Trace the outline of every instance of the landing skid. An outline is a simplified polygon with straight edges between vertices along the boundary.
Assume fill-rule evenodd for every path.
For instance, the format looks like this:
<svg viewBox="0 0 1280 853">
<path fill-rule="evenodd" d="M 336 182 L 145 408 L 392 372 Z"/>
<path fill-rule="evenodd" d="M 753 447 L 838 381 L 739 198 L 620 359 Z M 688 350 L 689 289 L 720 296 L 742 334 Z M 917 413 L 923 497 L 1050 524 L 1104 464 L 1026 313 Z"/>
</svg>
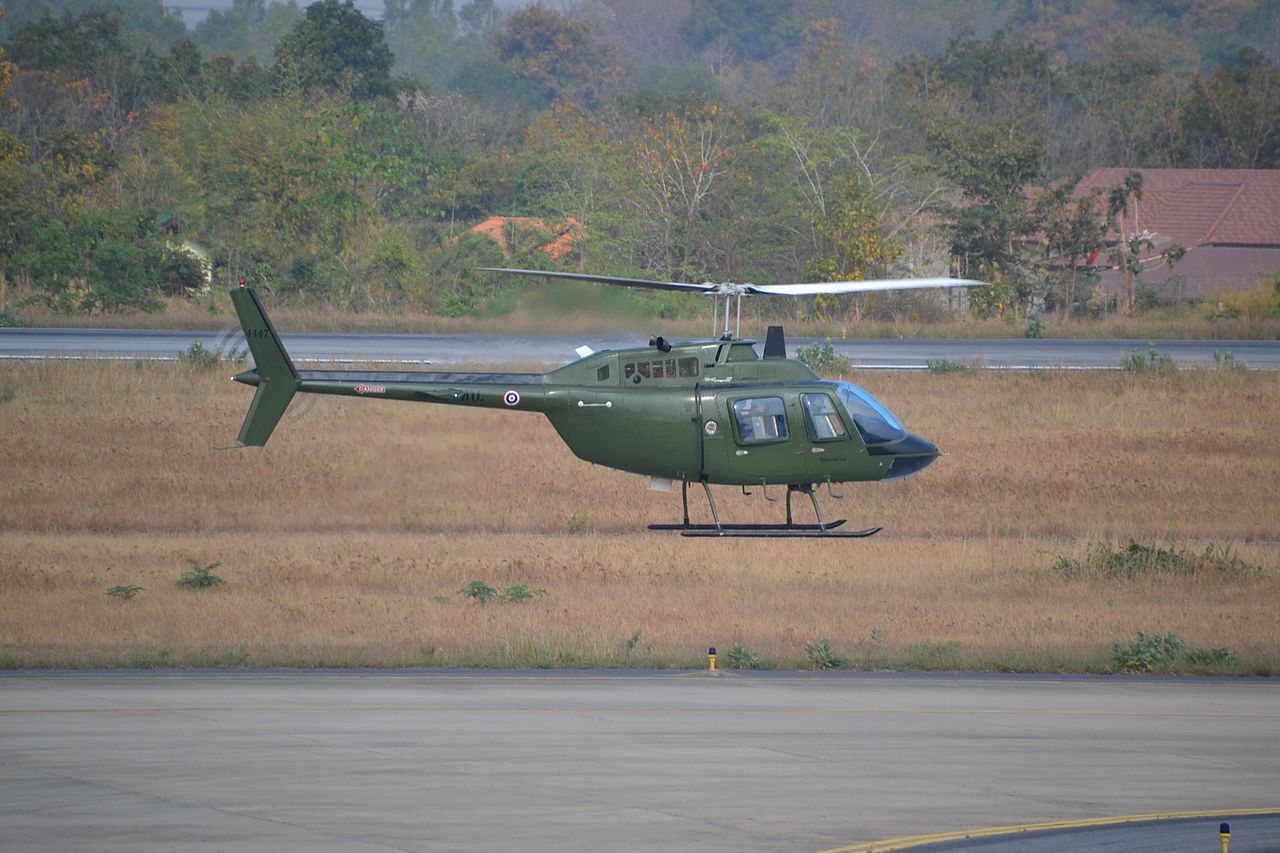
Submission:
<svg viewBox="0 0 1280 853">
<path fill-rule="evenodd" d="M 824 528 L 817 524 L 779 524 L 757 523 L 736 524 L 726 523 L 720 525 L 710 524 L 666 524 L 657 523 L 648 525 L 648 530 L 658 530 L 667 531 L 672 530 L 689 531 L 710 530 L 769 531 L 820 531 Z M 826 523 L 825 528 L 829 531 L 846 523 L 846 519 L 840 519 Z"/>
<path fill-rule="evenodd" d="M 682 524 L 667 524 L 657 523 L 648 525 L 648 529 L 658 531 L 679 531 L 684 537 L 742 537 L 765 538 L 866 538 L 880 531 L 882 527 L 876 527 L 853 531 L 835 530 L 846 523 L 845 519 L 835 520 L 829 523 L 825 523 L 812 484 L 787 486 L 786 502 L 787 520 L 785 524 L 756 523 L 721 523 L 715 502 L 707 482 L 702 482 L 714 520 L 714 524 L 693 524 L 689 519 L 687 489 L 689 483 L 685 480 L 682 484 L 682 500 L 684 508 L 684 519 Z M 793 491 L 809 494 L 818 520 L 816 524 L 798 524 L 793 521 L 791 498 Z"/>
<path fill-rule="evenodd" d="M 699 528 L 682 530 L 681 535 L 685 537 L 721 537 L 774 538 L 866 538 L 880 531 L 882 527 L 876 527 L 854 531 L 833 531 L 829 527 L 825 530 L 815 527 L 804 528 L 779 526 L 773 529 L 736 528 L 724 525 L 719 531 L 713 526 Z"/>
</svg>

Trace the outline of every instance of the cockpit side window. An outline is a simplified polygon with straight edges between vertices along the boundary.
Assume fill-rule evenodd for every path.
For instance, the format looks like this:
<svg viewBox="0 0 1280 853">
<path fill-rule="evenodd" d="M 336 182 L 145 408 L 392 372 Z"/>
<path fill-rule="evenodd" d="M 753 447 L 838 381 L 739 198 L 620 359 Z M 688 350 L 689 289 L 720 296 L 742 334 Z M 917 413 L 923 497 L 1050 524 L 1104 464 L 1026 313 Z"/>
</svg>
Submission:
<svg viewBox="0 0 1280 853">
<path fill-rule="evenodd" d="M 801 399 L 810 439 L 816 442 L 838 440 L 846 437 L 846 429 L 831 398 L 825 394 L 802 394 Z"/>
<path fill-rule="evenodd" d="M 789 436 L 785 414 L 785 407 L 781 397 L 763 397 L 737 400 L 732 405 L 741 443 L 762 443 L 786 440 Z"/>
</svg>

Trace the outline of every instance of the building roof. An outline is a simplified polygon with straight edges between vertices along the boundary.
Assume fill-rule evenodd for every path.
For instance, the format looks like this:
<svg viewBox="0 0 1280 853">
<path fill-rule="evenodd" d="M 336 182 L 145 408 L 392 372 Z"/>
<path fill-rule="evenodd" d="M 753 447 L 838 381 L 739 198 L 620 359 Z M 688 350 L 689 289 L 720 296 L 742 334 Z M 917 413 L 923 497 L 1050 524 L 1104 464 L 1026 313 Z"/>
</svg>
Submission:
<svg viewBox="0 0 1280 853">
<path fill-rule="evenodd" d="M 1122 183 L 1130 170 L 1143 174 L 1142 199 L 1131 199 L 1123 225 L 1126 235 L 1150 231 L 1157 247 L 1175 242 L 1188 249 L 1204 246 L 1280 247 L 1280 170 L 1212 169 L 1153 169 L 1099 168 L 1088 173 L 1078 185 L 1077 195 L 1086 195 L 1096 189 L 1106 190 Z M 1110 239 L 1118 239 L 1120 235 L 1112 233 Z"/>
</svg>

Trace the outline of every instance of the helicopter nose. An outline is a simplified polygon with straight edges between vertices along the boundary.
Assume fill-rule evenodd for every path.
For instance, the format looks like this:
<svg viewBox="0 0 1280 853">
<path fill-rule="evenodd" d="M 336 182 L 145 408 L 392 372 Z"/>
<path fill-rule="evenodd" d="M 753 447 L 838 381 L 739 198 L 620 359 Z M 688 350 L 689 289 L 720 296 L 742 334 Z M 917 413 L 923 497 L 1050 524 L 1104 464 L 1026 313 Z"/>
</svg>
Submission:
<svg viewBox="0 0 1280 853">
<path fill-rule="evenodd" d="M 885 449 L 895 457 L 883 480 L 886 481 L 901 479 L 920 472 L 931 464 L 940 454 L 938 448 L 931 442 L 915 434 L 908 434 L 900 441 Z"/>
</svg>

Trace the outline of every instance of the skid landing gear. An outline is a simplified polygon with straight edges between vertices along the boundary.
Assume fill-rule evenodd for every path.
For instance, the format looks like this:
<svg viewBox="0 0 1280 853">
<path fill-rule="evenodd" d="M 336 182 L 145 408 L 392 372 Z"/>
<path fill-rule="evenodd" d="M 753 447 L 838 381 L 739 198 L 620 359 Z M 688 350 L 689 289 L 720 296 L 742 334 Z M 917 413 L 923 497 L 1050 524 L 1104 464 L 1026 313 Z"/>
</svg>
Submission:
<svg viewBox="0 0 1280 853">
<path fill-rule="evenodd" d="M 689 519 L 687 489 L 688 483 L 682 481 L 683 524 L 649 524 L 648 530 L 678 530 L 685 537 L 745 537 L 768 538 L 866 538 L 880 531 L 880 526 L 857 531 L 835 530 L 846 523 L 846 519 L 838 519 L 828 523 L 824 520 L 812 484 L 788 485 L 786 500 L 787 520 L 785 524 L 738 524 L 722 523 L 708 483 L 702 482 L 714 520 L 714 524 L 692 524 Z M 793 519 L 791 497 L 794 492 L 808 493 L 818 520 L 816 524 L 796 524 Z"/>
</svg>

